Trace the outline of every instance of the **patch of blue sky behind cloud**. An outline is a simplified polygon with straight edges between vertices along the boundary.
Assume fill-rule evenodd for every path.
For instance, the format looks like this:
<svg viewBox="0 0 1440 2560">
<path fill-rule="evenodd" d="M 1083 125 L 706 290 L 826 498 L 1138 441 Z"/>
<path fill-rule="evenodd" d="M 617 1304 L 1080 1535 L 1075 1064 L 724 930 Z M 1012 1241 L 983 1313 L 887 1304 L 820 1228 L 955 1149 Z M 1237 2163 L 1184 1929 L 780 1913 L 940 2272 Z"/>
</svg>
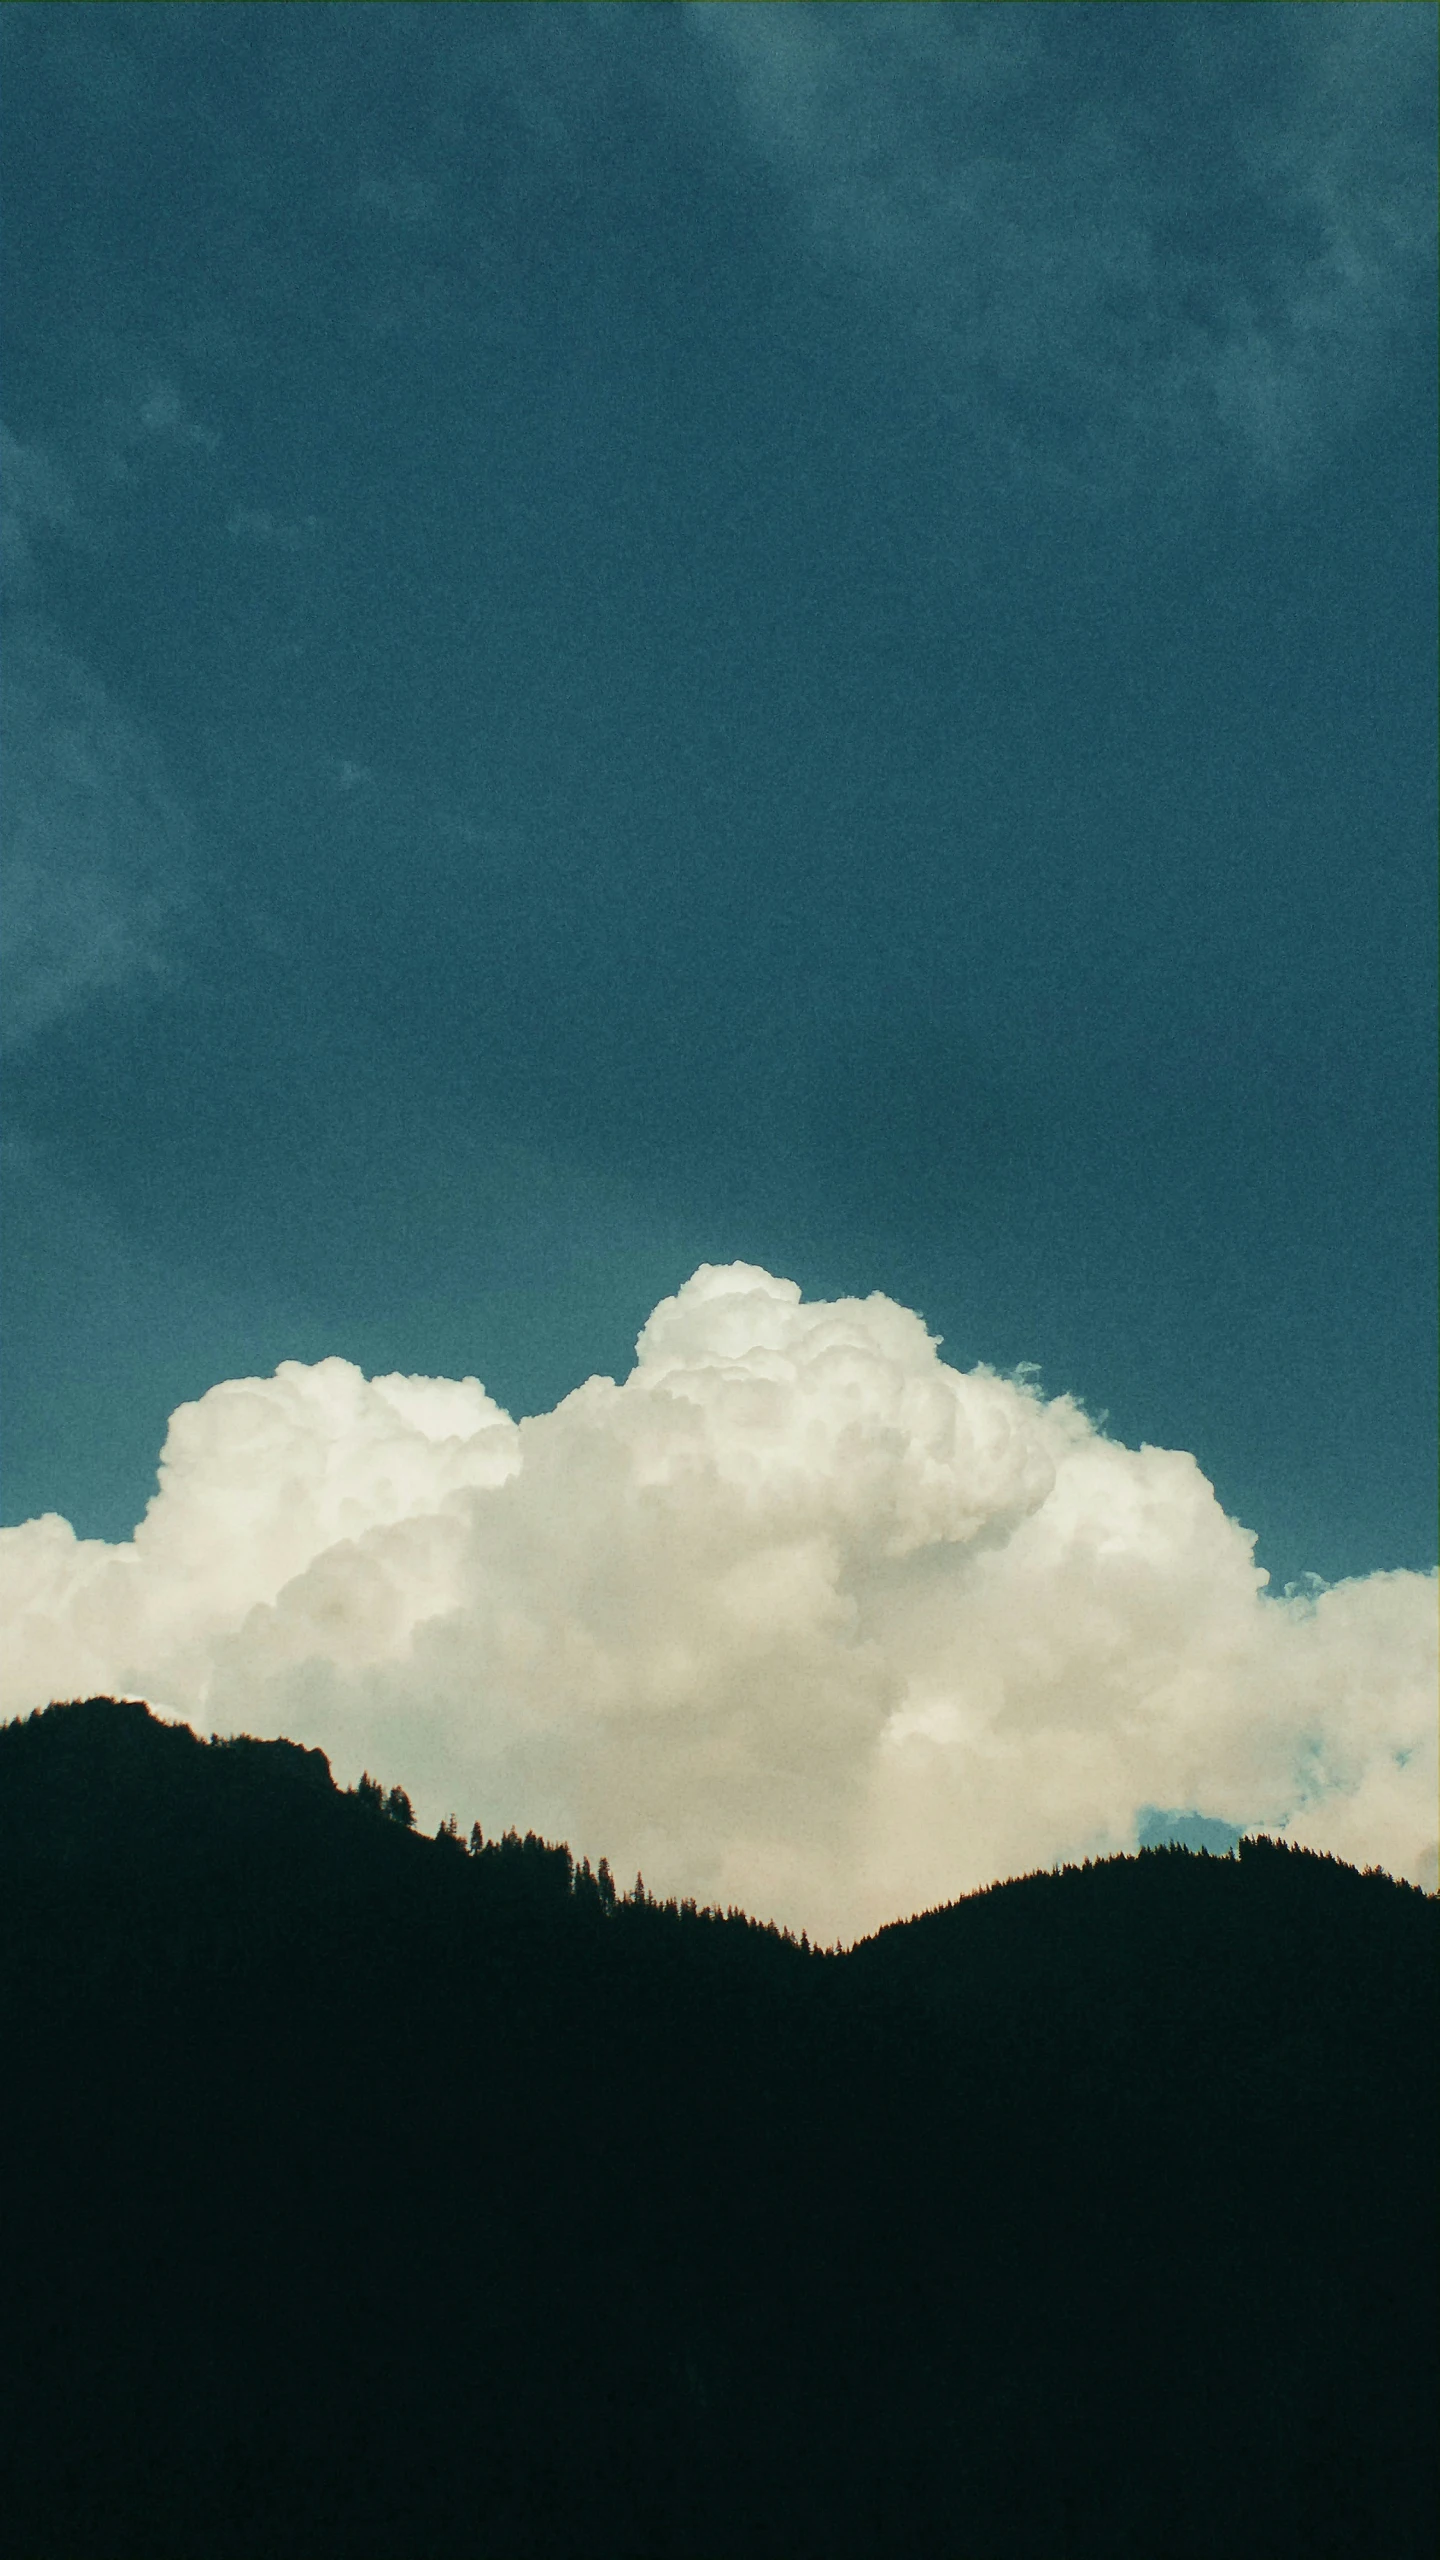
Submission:
<svg viewBox="0 0 1440 2560">
<path fill-rule="evenodd" d="M 1427 7 L 859 6 L 130 6 L 3 10 L 8 1033 L 6 1513 L 124 1540 L 150 1494 L 167 1415 L 221 1381 L 338 1354 L 366 1371 L 480 1378 L 508 1412 L 540 1415 L 593 1371 L 624 1376 L 647 1314 L 705 1262 L 789 1274 L 812 1300 L 884 1295 L 921 1313 L 957 1368 L 1036 1362 L 1045 1392 L 1078 1396 L 1121 1443 L 1193 1451 L 1275 1587 L 1434 1564 L 1434 12 Z"/>
</svg>

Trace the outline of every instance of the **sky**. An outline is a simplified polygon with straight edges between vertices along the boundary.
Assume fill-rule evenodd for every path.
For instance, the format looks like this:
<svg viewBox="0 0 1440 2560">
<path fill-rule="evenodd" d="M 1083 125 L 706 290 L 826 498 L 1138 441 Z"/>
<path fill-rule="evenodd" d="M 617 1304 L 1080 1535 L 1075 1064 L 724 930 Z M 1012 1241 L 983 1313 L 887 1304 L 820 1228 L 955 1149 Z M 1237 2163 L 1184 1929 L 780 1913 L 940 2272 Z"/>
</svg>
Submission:
<svg viewBox="0 0 1440 2560">
<path fill-rule="evenodd" d="M 340 1770 L 366 1751 L 432 1811 L 510 1817 L 836 1929 L 1022 1861 L 1135 1842 L 1175 1816 L 1289 1829 L 1422 1877 L 1435 1557 L 1435 12 L 1391 5 L 670 5 L 11 5 L 2 9 L 4 760 L 4 1512 L 15 1713 L 75 1680 L 326 1742 Z"/>
</svg>

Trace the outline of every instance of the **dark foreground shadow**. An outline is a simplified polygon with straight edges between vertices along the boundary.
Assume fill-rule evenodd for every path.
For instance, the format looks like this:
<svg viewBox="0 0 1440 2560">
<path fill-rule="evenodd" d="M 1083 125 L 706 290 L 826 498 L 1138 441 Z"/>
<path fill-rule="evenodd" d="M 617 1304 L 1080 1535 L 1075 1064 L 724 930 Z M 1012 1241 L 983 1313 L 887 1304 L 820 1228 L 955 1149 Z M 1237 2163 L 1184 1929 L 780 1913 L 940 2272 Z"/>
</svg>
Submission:
<svg viewBox="0 0 1440 2560">
<path fill-rule="evenodd" d="M 542 1841 L 419 1837 L 400 1790 L 336 1791 L 323 1758 L 285 1743 L 203 1743 L 132 1705 L 90 1700 L 0 1730 L 0 2197 L 0 2550 L 21 2560 L 670 2560 L 901 2560 L 1428 2560 L 1436 2544 L 1436 1903 L 1407 1886 L 1260 1842 L 1227 1859 L 1168 1849 L 997 1887 L 833 1956 L 745 1920 L 628 1896 Z"/>
</svg>

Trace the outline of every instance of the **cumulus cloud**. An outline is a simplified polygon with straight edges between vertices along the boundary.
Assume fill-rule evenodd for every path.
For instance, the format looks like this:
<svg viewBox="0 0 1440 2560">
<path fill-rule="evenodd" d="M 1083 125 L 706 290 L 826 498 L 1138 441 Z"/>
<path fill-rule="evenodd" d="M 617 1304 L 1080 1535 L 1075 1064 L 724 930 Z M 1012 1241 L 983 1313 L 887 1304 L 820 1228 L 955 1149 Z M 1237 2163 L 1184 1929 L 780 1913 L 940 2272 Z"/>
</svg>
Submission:
<svg viewBox="0 0 1440 2560">
<path fill-rule="evenodd" d="M 1310 460 L 1378 391 L 1394 331 L 1413 323 L 1433 269 L 1433 12 L 1403 9 L 1161 12 L 1137 44 L 1086 14 L 1037 8 L 747 9 L 694 0 L 689 15 L 753 144 L 788 196 L 813 244 L 883 296 L 939 358 L 945 400 L 974 429 L 987 419 L 1029 468 L 1106 486 L 1147 450 L 1191 470 L 1217 458 L 1280 475 Z"/>
<path fill-rule="evenodd" d="M 882 1297 L 806 1305 L 792 1282 L 737 1264 L 703 1268 L 649 1317 L 628 1379 L 592 1378 L 548 1413 L 514 1422 L 473 1379 L 366 1378 L 339 1358 L 220 1385 L 172 1417 L 156 1495 L 130 1543 L 82 1541 L 54 1514 L 0 1533 L 4 1712 L 90 1691 L 138 1693 L 205 1730 L 282 1733 L 327 1749 L 342 1780 L 370 1768 L 404 1783 L 429 1825 L 447 1812 L 543 1830 L 648 1882 L 843 1938 L 1008 1873 L 1133 1845 L 1147 1808 L 1181 1805 L 1435 1883 L 1435 1578 L 1401 1571 L 1278 1600 L 1191 1455 L 1109 1440 L 1074 1403 L 986 1371 L 949 1368 L 919 1317 Z"/>
</svg>

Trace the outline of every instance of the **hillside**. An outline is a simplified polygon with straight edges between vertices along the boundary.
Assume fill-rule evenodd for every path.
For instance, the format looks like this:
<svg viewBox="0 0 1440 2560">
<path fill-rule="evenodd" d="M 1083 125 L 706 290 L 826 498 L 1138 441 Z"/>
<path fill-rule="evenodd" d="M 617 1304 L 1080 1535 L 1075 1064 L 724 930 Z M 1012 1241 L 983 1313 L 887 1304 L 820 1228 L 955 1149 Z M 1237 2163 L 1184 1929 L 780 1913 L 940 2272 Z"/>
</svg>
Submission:
<svg viewBox="0 0 1440 2560">
<path fill-rule="evenodd" d="M 0 1729 L 0 2011 L 7 2076 L 0 2149 L 8 2228 L 0 2336 L 0 2550 L 24 2560 L 396 2560 L 901 2555 L 1417 2560 L 1436 2540 L 1436 1904 L 1410 1887 L 1260 1842 L 1229 1859 L 1165 1850 L 1003 1885 L 826 1955 L 752 1922 L 626 1896 L 552 1845 L 421 1838 L 397 1789 L 336 1790 L 323 1757 L 286 1743 L 202 1742 L 135 1705 L 91 1699 Z"/>
</svg>

